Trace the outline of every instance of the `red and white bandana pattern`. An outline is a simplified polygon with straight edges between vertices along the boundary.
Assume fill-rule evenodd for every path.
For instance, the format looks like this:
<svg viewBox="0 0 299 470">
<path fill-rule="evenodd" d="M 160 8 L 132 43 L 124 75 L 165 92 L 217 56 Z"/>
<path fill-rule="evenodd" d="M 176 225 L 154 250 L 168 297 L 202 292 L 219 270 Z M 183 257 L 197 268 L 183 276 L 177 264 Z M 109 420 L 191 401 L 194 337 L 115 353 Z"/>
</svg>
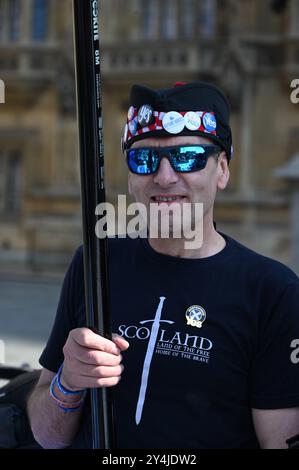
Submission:
<svg viewBox="0 0 299 470">
<path fill-rule="evenodd" d="M 186 118 L 183 126 L 192 131 L 198 131 L 216 136 L 217 136 L 216 130 L 217 126 L 214 112 L 210 111 L 190 111 L 178 112 L 171 111 L 167 113 L 160 111 L 153 111 L 153 115 L 152 122 L 147 126 L 141 127 L 138 121 L 138 109 L 131 106 L 128 111 L 127 122 L 125 126 L 123 137 L 123 143 L 126 144 L 134 137 L 143 134 L 154 131 L 165 130 L 171 134 L 175 134 L 180 132 L 169 132 L 165 125 L 165 119 L 163 124 L 163 118 L 167 115 L 171 115 L 171 113 L 178 114 L 184 119 L 186 114 L 191 116 L 195 114 L 199 117 L 188 125 Z M 197 122 L 198 128 L 196 125 Z"/>
</svg>

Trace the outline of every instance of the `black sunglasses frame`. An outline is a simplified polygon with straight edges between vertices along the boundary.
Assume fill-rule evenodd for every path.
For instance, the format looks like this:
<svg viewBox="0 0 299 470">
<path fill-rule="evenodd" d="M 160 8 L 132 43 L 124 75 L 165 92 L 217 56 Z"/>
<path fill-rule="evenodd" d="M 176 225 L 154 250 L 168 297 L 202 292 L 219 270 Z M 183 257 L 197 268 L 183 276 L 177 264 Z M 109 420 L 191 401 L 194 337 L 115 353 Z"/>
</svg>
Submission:
<svg viewBox="0 0 299 470">
<path fill-rule="evenodd" d="M 144 147 L 132 148 L 125 150 L 126 159 L 129 170 L 133 173 L 141 176 L 145 176 L 152 175 L 158 172 L 162 158 L 167 158 L 173 170 L 179 173 L 190 173 L 198 171 L 204 169 L 207 163 L 209 157 L 215 155 L 219 154 L 224 150 L 219 146 L 211 144 L 200 144 L 192 145 L 188 144 L 190 145 L 186 145 L 163 147 Z M 150 150 L 153 152 L 158 152 L 158 161 L 156 170 L 151 172 L 145 173 L 141 172 L 137 172 L 133 170 L 130 164 L 130 152 L 135 151 L 133 150 L 139 151 Z M 181 171 L 174 167 L 174 160 L 179 159 L 180 155 L 171 155 L 171 151 L 177 150 L 182 148 L 186 149 L 199 147 L 204 149 L 204 153 L 200 153 L 195 155 L 195 157 L 202 158 L 202 162 L 203 166 L 193 169 L 194 170 Z M 152 155 L 148 156 L 151 160 Z"/>
</svg>

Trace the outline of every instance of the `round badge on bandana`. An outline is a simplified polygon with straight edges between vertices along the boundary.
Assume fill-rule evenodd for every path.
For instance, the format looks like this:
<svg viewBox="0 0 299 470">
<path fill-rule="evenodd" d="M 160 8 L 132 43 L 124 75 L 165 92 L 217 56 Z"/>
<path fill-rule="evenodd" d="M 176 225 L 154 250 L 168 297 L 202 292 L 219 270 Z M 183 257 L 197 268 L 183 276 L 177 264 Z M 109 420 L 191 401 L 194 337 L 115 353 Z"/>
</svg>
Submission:
<svg viewBox="0 0 299 470">
<path fill-rule="evenodd" d="M 216 120 L 214 115 L 210 113 L 206 113 L 203 117 L 203 124 L 207 132 L 212 132 L 216 131 L 217 125 Z"/>
<path fill-rule="evenodd" d="M 179 113 L 175 111 L 170 111 L 165 114 L 162 121 L 163 128 L 169 133 L 172 134 L 177 134 L 181 132 L 184 129 L 185 125 L 185 121 L 183 116 Z"/>
<path fill-rule="evenodd" d="M 152 107 L 150 105 L 146 104 L 142 106 L 139 109 L 137 117 L 139 123 L 141 127 L 146 127 L 150 125 L 153 121 L 154 115 L 154 111 Z"/>
<path fill-rule="evenodd" d="M 131 121 L 134 117 L 135 112 L 135 108 L 132 106 L 131 105 L 128 111 L 128 115 L 127 116 L 129 121 Z"/>
<path fill-rule="evenodd" d="M 200 128 L 201 122 L 201 118 L 196 112 L 190 111 L 185 114 L 184 119 L 186 128 L 192 131 L 198 130 Z"/>
<path fill-rule="evenodd" d="M 131 134 L 134 135 L 136 134 L 137 130 L 137 120 L 135 117 L 133 121 L 132 119 L 129 123 L 129 129 Z"/>
<path fill-rule="evenodd" d="M 124 129 L 123 140 L 124 138 L 124 143 L 126 143 L 128 134 L 128 124 L 126 124 Z"/>
<path fill-rule="evenodd" d="M 130 106 L 129 108 L 128 115 L 128 121 L 132 121 L 132 119 L 134 119 L 135 114 L 135 110 L 134 106 Z"/>
</svg>

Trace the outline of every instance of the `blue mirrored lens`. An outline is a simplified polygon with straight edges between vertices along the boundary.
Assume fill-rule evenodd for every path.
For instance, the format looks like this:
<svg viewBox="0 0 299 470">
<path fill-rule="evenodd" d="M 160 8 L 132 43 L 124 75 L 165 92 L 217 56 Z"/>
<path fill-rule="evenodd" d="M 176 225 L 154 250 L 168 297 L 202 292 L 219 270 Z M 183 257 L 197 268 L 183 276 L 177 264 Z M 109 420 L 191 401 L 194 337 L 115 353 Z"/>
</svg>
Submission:
<svg viewBox="0 0 299 470">
<path fill-rule="evenodd" d="M 128 152 L 128 164 L 130 169 L 133 173 L 142 174 L 150 174 L 153 172 L 152 169 L 150 154 L 151 154 L 151 150 L 149 149 L 133 149 Z"/>
<path fill-rule="evenodd" d="M 180 147 L 175 149 L 171 157 L 172 165 L 175 170 L 179 172 L 190 172 L 199 170 L 204 168 L 207 160 L 206 155 L 205 148 L 200 146 L 189 146 L 185 147 Z"/>
<path fill-rule="evenodd" d="M 169 160 L 174 170 L 178 172 L 191 172 L 203 169 L 206 165 L 208 157 L 218 151 L 219 147 L 212 145 L 198 145 L 194 146 L 185 146 L 150 148 L 141 148 L 131 149 L 127 151 L 127 161 L 129 168 L 133 173 L 140 174 L 153 174 L 158 170 L 161 159 L 165 157 Z"/>
</svg>

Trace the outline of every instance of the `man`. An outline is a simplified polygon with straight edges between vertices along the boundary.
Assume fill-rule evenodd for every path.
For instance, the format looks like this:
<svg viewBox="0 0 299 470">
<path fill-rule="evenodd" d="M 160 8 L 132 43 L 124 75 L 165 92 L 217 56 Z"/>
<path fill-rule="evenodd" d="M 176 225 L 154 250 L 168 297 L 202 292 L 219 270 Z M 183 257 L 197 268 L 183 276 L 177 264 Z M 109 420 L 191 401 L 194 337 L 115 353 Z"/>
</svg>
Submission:
<svg viewBox="0 0 299 470">
<path fill-rule="evenodd" d="M 222 93 L 214 86 L 200 82 L 157 91 L 136 85 L 132 89 L 123 145 L 129 169 L 129 192 L 149 210 L 151 204 L 175 206 L 203 204 L 202 226 L 203 244 L 193 249 L 186 249 L 186 237 L 157 237 L 139 238 L 109 239 L 110 297 L 114 336 L 112 341 L 101 337 L 84 327 L 85 318 L 82 249 L 77 250 L 65 279 L 55 322 L 49 341 L 40 359 L 43 368 L 40 380 L 29 401 L 28 408 L 32 429 L 36 440 L 44 447 L 91 447 L 89 405 L 85 390 L 94 387 L 114 387 L 117 445 L 123 448 L 284 448 L 286 439 L 299 432 L 299 369 L 291 360 L 291 342 L 299 336 L 299 285 L 297 276 L 282 264 L 254 253 L 226 235 L 218 233 L 213 223 L 213 209 L 217 190 L 224 190 L 228 182 L 232 147 L 228 103 Z"/>
</svg>

